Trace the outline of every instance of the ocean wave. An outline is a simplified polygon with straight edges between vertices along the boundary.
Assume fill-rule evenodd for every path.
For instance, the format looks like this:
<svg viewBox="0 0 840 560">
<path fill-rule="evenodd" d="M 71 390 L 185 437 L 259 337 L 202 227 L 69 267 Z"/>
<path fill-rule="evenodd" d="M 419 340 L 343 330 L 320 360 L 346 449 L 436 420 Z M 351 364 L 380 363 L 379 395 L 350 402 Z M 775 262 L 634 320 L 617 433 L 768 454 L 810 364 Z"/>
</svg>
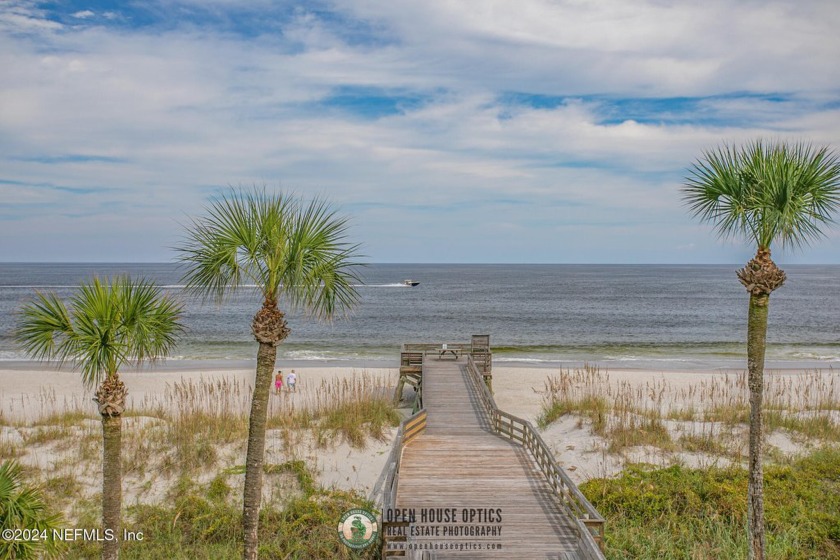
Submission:
<svg viewBox="0 0 840 560">
<path fill-rule="evenodd" d="M 196 363 L 201 364 L 210 364 L 217 365 L 221 367 L 232 367 L 237 368 L 242 364 L 246 363 L 251 364 L 255 364 L 257 356 L 255 351 L 251 356 L 227 354 L 229 355 L 203 355 L 181 354 L 173 356 L 169 356 L 156 362 L 153 366 L 157 367 L 161 365 L 169 364 L 176 365 Z M 147 367 L 152 366 L 152 364 L 144 363 L 140 367 Z M 131 363 L 129 367 L 134 366 Z"/>
<path fill-rule="evenodd" d="M 553 363 L 563 361 L 559 358 L 551 359 L 531 358 L 519 357 L 521 358 L 513 357 L 494 357 L 493 361 L 497 363 L 515 362 L 520 363 L 520 362 L 533 363 Z"/>
<path fill-rule="evenodd" d="M 689 358 L 673 357 L 664 357 L 655 355 L 647 356 L 638 356 L 634 355 L 628 356 L 622 356 L 606 355 L 603 359 L 607 361 L 644 361 L 667 362 L 688 362 L 693 360 Z"/>
<path fill-rule="evenodd" d="M 790 354 L 790 357 L 797 359 L 813 360 L 826 361 L 840 361 L 840 356 L 836 355 L 828 355 L 811 352 L 794 352 Z"/>
<path fill-rule="evenodd" d="M 78 284 L 74 285 L 0 285 L 0 289 L 25 289 L 30 290 L 53 289 L 69 289 L 78 288 Z"/>
<path fill-rule="evenodd" d="M 382 360 L 398 358 L 398 354 L 388 355 L 372 352 L 367 353 L 350 351 L 298 350 L 286 350 L 278 358 L 305 361 L 321 361 L 344 360 L 358 360 L 362 359 L 369 360 Z"/>
</svg>

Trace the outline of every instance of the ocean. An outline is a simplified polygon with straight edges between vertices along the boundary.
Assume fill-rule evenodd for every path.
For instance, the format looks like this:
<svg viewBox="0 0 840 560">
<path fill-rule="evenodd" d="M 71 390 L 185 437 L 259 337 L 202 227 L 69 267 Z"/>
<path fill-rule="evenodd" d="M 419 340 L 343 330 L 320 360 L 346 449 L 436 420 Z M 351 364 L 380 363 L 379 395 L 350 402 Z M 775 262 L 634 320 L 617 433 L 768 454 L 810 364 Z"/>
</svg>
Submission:
<svg viewBox="0 0 840 560">
<path fill-rule="evenodd" d="M 587 362 L 610 368 L 651 368 L 665 370 L 703 370 L 719 368 L 744 368 L 748 294 L 735 278 L 736 265 L 642 265 L 374 264 L 361 269 L 360 303 L 347 318 L 322 324 L 297 313 L 286 314 L 292 334 L 278 349 L 278 360 L 294 365 L 350 365 L 362 367 L 397 366 L 401 342 L 468 342 L 471 334 L 489 334 L 495 362 L 553 367 L 572 367 Z M 250 321 L 261 302 L 254 288 L 246 288 L 220 306 L 185 295 L 180 271 L 176 264 L 0 264 L 0 362 L 24 362 L 28 359 L 15 345 L 12 335 L 17 310 L 37 290 L 53 290 L 63 297 L 69 296 L 78 283 L 95 275 L 127 274 L 152 280 L 185 304 L 186 333 L 168 363 L 246 362 L 255 360 L 257 346 L 250 334 Z M 769 368 L 825 368 L 840 365 L 840 265 L 799 265 L 785 267 L 789 281 L 771 297 L 767 356 Z M 407 277 L 421 282 L 414 288 L 400 284 Z"/>
</svg>

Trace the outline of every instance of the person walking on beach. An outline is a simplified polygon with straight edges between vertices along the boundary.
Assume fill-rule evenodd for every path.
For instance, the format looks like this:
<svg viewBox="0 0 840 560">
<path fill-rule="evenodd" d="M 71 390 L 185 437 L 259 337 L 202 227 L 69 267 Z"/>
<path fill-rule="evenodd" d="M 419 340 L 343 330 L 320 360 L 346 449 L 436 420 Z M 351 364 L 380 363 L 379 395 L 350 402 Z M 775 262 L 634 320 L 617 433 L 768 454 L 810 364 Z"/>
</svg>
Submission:
<svg viewBox="0 0 840 560">
<path fill-rule="evenodd" d="M 283 377 L 281 369 L 280 371 L 279 369 L 275 377 L 275 391 L 277 395 L 281 392 L 283 383 L 282 377 Z"/>
<path fill-rule="evenodd" d="M 289 388 L 290 391 L 295 392 L 296 392 L 296 378 L 297 378 L 296 374 L 294 370 L 291 370 L 287 377 L 287 384 Z"/>
</svg>

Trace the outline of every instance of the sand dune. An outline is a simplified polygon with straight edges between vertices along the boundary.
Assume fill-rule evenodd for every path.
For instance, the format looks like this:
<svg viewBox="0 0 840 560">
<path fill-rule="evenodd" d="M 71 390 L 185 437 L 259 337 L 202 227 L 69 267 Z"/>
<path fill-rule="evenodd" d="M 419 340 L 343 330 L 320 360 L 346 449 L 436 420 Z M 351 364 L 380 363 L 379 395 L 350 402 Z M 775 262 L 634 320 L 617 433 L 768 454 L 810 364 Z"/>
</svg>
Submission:
<svg viewBox="0 0 840 560">
<path fill-rule="evenodd" d="M 85 424 L 92 433 L 97 429 L 96 410 L 89 390 L 84 388 L 77 373 L 65 369 L 60 371 L 31 366 L 0 369 L 0 411 L 4 426 L 0 443 L 21 445 L 29 428 L 47 417 L 71 410 L 83 411 L 91 417 Z M 612 397 L 622 392 L 639 395 L 638 406 L 662 408 L 661 413 L 688 407 L 700 409 L 708 404 L 708 394 L 728 388 L 733 394 L 741 391 L 739 377 L 743 372 L 610 370 L 601 373 L 600 386 L 586 389 Z M 627 449 L 618 454 L 605 452 L 605 442 L 591 431 L 586 423 L 571 415 L 560 418 L 543 432 L 543 437 L 575 480 L 616 474 L 629 460 L 665 464 L 676 461 L 700 465 L 715 462 L 717 458 L 698 453 L 672 453 L 650 448 Z M 317 445 L 308 435 L 300 435 L 292 450 L 279 434 L 269 430 L 266 460 L 274 463 L 301 457 L 314 469 L 323 485 L 369 492 L 382 470 L 395 429 L 386 435 L 386 441 L 370 441 L 365 449 L 358 449 L 341 442 L 325 447 Z M 254 370 L 241 367 L 233 369 L 193 366 L 187 368 L 169 363 L 152 369 L 123 372 L 122 377 L 129 390 L 129 409 L 135 411 L 174 406 L 171 395 L 173 386 L 194 386 L 227 383 L 232 388 L 226 405 L 247 415 Z M 559 373 L 557 369 L 526 367 L 495 367 L 493 385 L 497 405 L 502 409 L 536 423 L 547 390 L 546 379 Z M 298 378 L 297 392 L 284 391 L 279 395 L 272 394 L 271 414 L 280 414 L 289 407 L 304 407 L 316 401 L 326 384 L 356 376 L 368 376 L 390 394 L 399 376 L 395 368 L 363 369 L 344 367 L 295 367 Z M 45 469 L 60 459 L 50 447 L 29 447 L 21 460 Z M 768 373 L 772 387 L 797 387 L 806 373 L 800 369 Z M 675 436 L 714 428 L 713 424 L 668 419 L 666 426 Z M 783 434 L 773 434 L 769 442 L 787 453 L 796 453 L 803 443 Z M 232 445 L 224 454 L 230 464 L 242 461 L 237 455 L 243 446 Z M 828 370 L 826 379 L 840 394 L 840 372 Z M 163 493 L 146 486 L 149 501 Z M 206 407 L 218 406 L 218 400 L 204 395 Z M 126 423 L 127 430 L 140 420 L 134 419 Z M 90 487 L 95 491 L 96 486 L 93 474 Z M 144 499 L 135 492 L 134 499 Z"/>
</svg>

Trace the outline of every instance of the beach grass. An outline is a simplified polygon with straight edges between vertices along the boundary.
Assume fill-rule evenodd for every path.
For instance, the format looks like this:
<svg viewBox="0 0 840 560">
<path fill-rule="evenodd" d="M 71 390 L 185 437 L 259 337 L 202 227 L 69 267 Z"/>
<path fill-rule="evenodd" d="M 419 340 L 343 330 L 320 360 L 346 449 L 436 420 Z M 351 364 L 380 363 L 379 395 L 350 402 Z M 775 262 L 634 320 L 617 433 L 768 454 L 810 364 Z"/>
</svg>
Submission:
<svg viewBox="0 0 840 560">
<path fill-rule="evenodd" d="M 212 495 L 221 496 L 226 485 L 231 496 L 241 496 L 241 473 L 236 470 L 242 459 L 247 438 L 250 391 L 246 382 L 225 378 L 183 380 L 167 383 L 164 391 L 136 402 L 123 416 L 122 465 L 128 503 L 162 504 L 168 499 L 168 493 L 183 480 L 196 480 L 209 484 L 215 480 Z M 3 429 L 9 431 L 0 441 L 0 459 L 22 459 L 27 479 L 43 487 L 51 502 L 73 519 L 73 511 L 82 512 L 76 505 L 96 497 L 100 484 L 102 452 L 101 443 L 101 422 L 90 414 L 90 404 L 79 400 L 57 399 L 52 391 L 42 390 L 37 397 L 24 402 L 35 417 L 6 423 Z M 345 442 L 361 450 L 372 440 L 385 440 L 401 419 L 390 398 L 393 391 L 393 380 L 364 372 L 354 372 L 346 377 L 331 378 L 309 388 L 299 386 L 297 395 L 285 392 L 272 396 L 269 413 L 269 433 L 273 433 L 273 457 L 286 456 L 291 462 L 310 445 L 323 449 Z M 287 493 L 283 484 L 269 487 L 272 496 Z M 275 467 L 266 476 L 283 478 L 282 470 Z M 304 486 L 311 494 L 314 481 Z"/>
<path fill-rule="evenodd" d="M 547 377 L 537 424 L 544 430 L 564 415 L 573 415 L 594 434 L 602 438 L 607 451 L 615 453 L 638 446 L 650 446 L 666 452 L 697 451 L 730 458 L 741 458 L 744 441 L 744 431 L 749 421 L 748 391 L 745 375 L 721 375 L 678 387 L 663 378 L 640 384 L 612 380 L 608 371 L 587 365 L 577 369 L 564 369 Z M 811 370 L 796 376 L 767 376 L 765 398 L 765 422 L 768 433 L 781 432 L 808 446 L 840 441 L 840 384 L 835 371 Z"/>
<path fill-rule="evenodd" d="M 653 470 L 648 467 L 632 466 L 618 477 L 593 479 L 582 485 L 581 490 L 607 520 L 606 555 L 609 560 L 658 560 L 664 558 L 679 560 L 738 560 L 747 558 L 746 522 L 747 471 L 741 467 L 689 469 L 678 466 Z M 815 451 L 786 465 L 768 465 L 765 470 L 766 511 L 768 559 L 807 560 L 840 560 L 840 447 L 831 447 Z"/>
<path fill-rule="evenodd" d="M 599 450 L 626 458 L 624 470 L 615 478 L 603 477 L 586 481 L 580 488 L 605 518 L 608 560 L 651 559 L 710 560 L 747 558 L 746 521 L 747 475 L 744 465 L 749 417 L 748 389 L 744 375 L 703 376 L 696 382 L 674 384 L 664 378 L 633 384 L 611 378 L 609 372 L 590 365 L 578 369 L 562 370 L 547 377 L 537 423 L 544 430 L 568 414 L 600 440 Z M 766 516 L 769 559 L 789 560 L 840 559 L 840 447 L 840 396 L 836 371 L 812 371 L 791 375 L 767 375 L 765 397 L 767 439 L 765 460 Z M 633 448 L 652 449 L 659 465 L 633 463 Z M 683 456 L 704 456 L 703 468 L 686 468 Z M 792 447 L 783 450 L 771 442 L 789 442 Z"/>
<path fill-rule="evenodd" d="M 311 399 L 300 405 L 290 402 L 281 402 L 282 411 L 269 417 L 267 428 L 286 430 L 308 428 L 319 445 L 326 446 L 338 440 L 344 441 L 357 448 L 363 447 L 367 438 L 372 437 L 379 440 L 385 439 L 386 429 L 397 426 L 402 419 L 394 407 L 390 395 L 393 389 L 374 376 L 364 375 L 330 381 L 323 380 Z M 281 399 L 289 396 L 280 394 Z"/>
<path fill-rule="evenodd" d="M 742 558 L 745 551 L 743 513 L 745 474 L 737 467 L 743 458 L 748 407 L 746 382 L 743 375 L 703 376 L 697 383 L 676 385 L 663 378 L 636 385 L 612 379 L 608 371 L 589 366 L 548 375 L 537 424 L 544 429 L 566 416 L 598 437 L 603 452 L 619 456 L 636 448 L 654 448 L 675 465 L 660 475 L 649 466 L 632 466 L 616 480 L 598 479 L 584 485 L 588 496 L 608 519 L 608 558 Z M 125 543 L 124 558 L 237 558 L 241 556 L 241 484 L 250 394 L 246 383 L 232 379 L 202 379 L 169 383 L 164 392 L 134 403 L 124 416 L 123 464 L 128 498 L 124 515 L 126 528 L 155 536 L 140 543 Z M 268 425 L 271 446 L 285 458 L 266 466 L 266 491 L 261 554 L 267 557 L 342 558 L 346 551 L 321 548 L 327 538 L 316 527 L 328 526 L 332 538 L 340 507 L 366 503 L 358 494 L 319 488 L 314 475 L 299 455 L 303 443 L 322 449 L 342 443 L 356 449 L 386 437 L 401 418 L 391 403 L 392 383 L 365 372 L 312 385 L 307 392 L 271 394 Z M 801 459 L 768 444 L 769 483 L 793 493 L 773 495 L 790 507 L 771 516 L 770 558 L 839 558 L 828 545 L 840 542 L 840 523 L 832 513 L 833 497 L 821 494 L 840 491 L 820 476 L 834 477 L 831 450 L 807 451 L 840 441 L 840 399 L 836 372 L 809 371 L 795 378 L 768 376 L 767 431 L 797 440 L 808 453 Z M 43 415 L 29 421 L 5 421 L 5 427 L 20 434 L 20 440 L 0 439 L 0 457 L 39 459 L 28 463 L 25 473 L 76 526 L 97 526 L 101 463 L 101 422 L 90 414 L 90 403 L 58 399 L 47 390 L 23 404 Z M 728 468 L 687 469 L 678 454 L 694 453 L 723 458 Z M 71 559 L 97 556 L 98 547 L 76 543 Z M 810 496 L 798 479 L 806 465 L 814 492 Z M 814 519 L 806 519 L 805 508 L 814 510 Z M 799 546 L 813 556 L 793 553 Z"/>
</svg>

